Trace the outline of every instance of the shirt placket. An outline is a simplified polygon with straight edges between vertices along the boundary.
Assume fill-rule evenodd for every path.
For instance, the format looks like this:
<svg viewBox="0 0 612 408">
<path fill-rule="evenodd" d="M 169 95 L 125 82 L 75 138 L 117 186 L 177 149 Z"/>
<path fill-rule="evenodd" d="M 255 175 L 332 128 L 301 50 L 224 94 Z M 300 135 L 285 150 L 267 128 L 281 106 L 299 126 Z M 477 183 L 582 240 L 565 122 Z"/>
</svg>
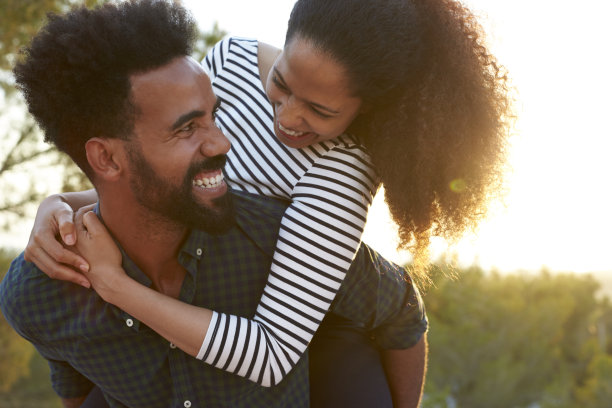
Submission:
<svg viewBox="0 0 612 408">
<path fill-rule="evenodd" d="M 195 389 L 192 385 L 191 379 L 188 368 L 187 361 L 191 357 L 179 349 L 174 344 L 170 342 L 168 356 L 169 364 L 173 386 L 173 407 L 182 408 L 187 408 L 199 406 L 196 400 Z M 198 264 L 203 254 L 203 250 L 202 245 L 196 245 L 196 248 L 188 248 L 179 254 L 179 262 L 187 272 L 181 288 L 179 300 L 192 305 L 195 294 L 195 283 Z"/>
</svg>

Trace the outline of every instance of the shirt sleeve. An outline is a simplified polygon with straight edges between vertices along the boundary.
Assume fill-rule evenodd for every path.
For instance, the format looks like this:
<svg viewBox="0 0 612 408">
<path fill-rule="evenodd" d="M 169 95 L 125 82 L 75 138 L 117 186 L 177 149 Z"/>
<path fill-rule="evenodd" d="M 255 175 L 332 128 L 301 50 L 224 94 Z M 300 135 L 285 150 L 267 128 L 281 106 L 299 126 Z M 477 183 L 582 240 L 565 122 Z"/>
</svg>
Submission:
<svg viewBox="0 0 612 408">
<path fill-rule="evenodd" d="M 229 37 L 220 41 L 211 48 L 207 53 L 204 59 L 202 60 L 201 65 L 206 73 L 209 77 L 212 83 L 220 71 L 223 71 L 223 66 L 229 53 L 229 47 L 231 40 Z"/>
<path fill-rule="evenodd" d="M 12 263 L 0 286 L 0 307 L 7 321 L 18 334 L 33 344 L 39 353 L 48 361 L 51 371 L 51 380 L 53 389 L 61 398 L 75 398 L 87 395 L 94 385 L 66 362 L 59 360 L 60 356 L 53 346 L 51 341 L 45 341 L 48 328 L 39 321 L 40 314 L 37 305 L 41 302 L 33 302 L 30 290 L 37 283 L 30 283 L 37 277 L 43 274 L 36 269 L 34 264 L 25 261 L 22 253 Z M 51 308 L 55 305 L 43 303 L 43 307 Z M 23 283 L 29 281 L 28 285 Z"/>
<path fill-rule="evenodd" d="M 50 374 L 52 386 L 56 393 L 62 398 L 74 398 L 87 396 L 93 387 L 93 383 L 77 371 L 67 362 L 48 359 L 50 370 Z"/>
<path fill-rule="evenodd" d="M 386 260 L 379 254 L 363 243 L 331 308 L 332 312 L 362 326 L 370 331 L 379 347 L 385 349 L 406 349 L 415 345 L 427 330 L 428 324 L 424 305 L 420 293 L 412 281 L 407 270 Z"/>
<path fill-rule="evenodd" d="M 335 297 L 357 251 L 375 186 L 375 174 L 362 147 L 342 145 L 323 152 L 294 188 L 291 203 L 283 216 L 269 277 L 253 320 L 215 312 L 198 357 L 210 364 L 245 377 L 264 386 L 276 385 L 294 367 L 305 351 Z"/>
</svg>

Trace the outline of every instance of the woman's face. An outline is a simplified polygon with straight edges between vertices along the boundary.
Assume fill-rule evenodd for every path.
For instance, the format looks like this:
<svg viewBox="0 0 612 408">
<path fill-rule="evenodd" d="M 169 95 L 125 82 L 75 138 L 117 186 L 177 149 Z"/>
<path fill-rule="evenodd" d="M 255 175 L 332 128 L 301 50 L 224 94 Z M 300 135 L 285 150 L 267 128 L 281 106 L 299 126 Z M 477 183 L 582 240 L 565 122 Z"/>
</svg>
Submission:
<svg viewBox="0 0 612 408">
<path fill-rule="evenodd" d="M 337 137 L 344 132 L 360 112 L 362 104 L 361 99 L 353 95 L 344 68 L 326 55 L 314 49 L 307 40 L 302 40 L 297 36 L 287 44 L 270 71 L 266 84 L 266 93 L 273 106 L 274 112 L 274 132 L 281 142 L 290 147 L 299 148 Z"/>
</svg>

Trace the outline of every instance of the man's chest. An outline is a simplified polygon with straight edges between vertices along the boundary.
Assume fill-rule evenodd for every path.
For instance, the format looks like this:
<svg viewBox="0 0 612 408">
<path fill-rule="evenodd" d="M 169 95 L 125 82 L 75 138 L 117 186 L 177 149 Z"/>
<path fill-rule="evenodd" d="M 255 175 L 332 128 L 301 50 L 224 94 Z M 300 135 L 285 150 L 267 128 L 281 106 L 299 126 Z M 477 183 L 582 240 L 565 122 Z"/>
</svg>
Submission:
<svg viewBox="0 0 612 408">
<path fill-rule="evenodd" d="M 100 387 L 113 402 L 111 406 L 181 407 L 188 401 L 192 406 L 231 407 L 247 407 L 298 406 L 308 393 L 294 391 L 308 385 L 306 358 L 281 387 L 264 388 L 241 377 L 212 367 L 188 355 L 141 323 L 125 315 L 113 317 L 113 323 L 106 322 L 91 330 L 85 331 L 63 349 L 63 358 L 78 371 Z"/>
</svg>

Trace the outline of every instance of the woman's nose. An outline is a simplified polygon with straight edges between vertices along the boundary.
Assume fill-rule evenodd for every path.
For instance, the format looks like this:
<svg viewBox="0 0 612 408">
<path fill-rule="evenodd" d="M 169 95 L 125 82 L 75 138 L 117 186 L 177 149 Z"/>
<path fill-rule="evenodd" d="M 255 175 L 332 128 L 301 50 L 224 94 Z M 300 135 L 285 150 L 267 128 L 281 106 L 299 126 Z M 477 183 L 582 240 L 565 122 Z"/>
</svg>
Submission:
<svg viewBox="0 0 612 408">
<path fill-rule="evenodd" d="M 282 124 L 283 127 L 290 128 L 295 128 L 299 127 L 302 123 L 303 119 L 300 105 L 293 96 L 289 96 L 281 103 L 277 107 L 276 112 L 278 121 Z"/>
</svg>

